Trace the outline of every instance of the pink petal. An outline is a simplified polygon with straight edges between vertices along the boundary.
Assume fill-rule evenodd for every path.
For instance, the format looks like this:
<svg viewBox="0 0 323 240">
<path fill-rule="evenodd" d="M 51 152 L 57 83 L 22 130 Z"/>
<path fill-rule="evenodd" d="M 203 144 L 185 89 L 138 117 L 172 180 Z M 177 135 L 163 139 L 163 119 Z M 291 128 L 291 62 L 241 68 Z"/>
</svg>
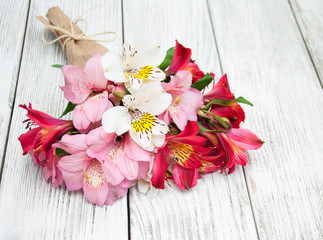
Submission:
<svg viewBox="0 0 323 240">
<path fill-rule="evenodd" d="M 103 113 L 108 109 L 113 107 L 112 103 L 109 101 L 108 97 L 108 93 L 109 92 L 105 91 L 104 92 L 97 94 L 94 95 L 88 98 L 84 103 L 84 111 L 87 118 L 89 120 L 93 123 L 98 122 L 96 121 L 101 121 Z"/>
<path fill-rule="evenodd" d="M 138 174 L 138 163 L 139 162 L 130 160 L 126 155 L 123 149 L 119 149 L 117 152 L 116 159 L 116 163 L 118 167 L 118 168 L 123 175 L 123 176 L 129 180 L 134 180 L 137 178 Z"/>
<path fill-rule="evenodd" d="M 149 162 L 138 162 L 138 174 L 137 179 L 142 179 L 146 177 L 149 167 Z"/>
<path fill-rule="evenodd" d="M 116 163 L 109 158 L 108 158 L 104 161 L 103 168 L 104 174 L 108 182 L 112 184 L 113 185 L 117 185 L 121 183 L 124 179 L 124 177 L 122 173 L 120 171 Z"/>
<path fill-rule="evenodd" d="M 92 127 L 91 122 L 87 117 L 86 113 L 85 115 L 84 105 L 82 104 L 80 104 L 75 107 L 73 111 L 73 123 L 74 127 L 82 133 L 86 133 L 91 130 Z"/>
<path fill-rule="evenodd" d="M 163 89 L 168 93 L 180 95 L 189 89 L 192 83 L 192 76 L 190 72 L 189 71 L 181 70 L 183 71 L 179 71 L 175 76 L 170 76 L 170 82 L 168 83 L 162 82 Z"/>
<path fill-rule="evenodd" d="M 164 122 L 168 125 L 171 123 L 171 119 L 170 114 L 168 110 L 165 111 L 161 114 L 158 116 L 158 119 L 162 120 Z"/>
<path fill-rule="evenodd" d="M 87 76 L 88 84 L 89 85 L 93 87 L 91 88 L 95 91 L 103 90 L 106 89 L 107 85 L 107 80 L 104 76 L 104 70 L 101 62 L 101 58 L 100 53 L 96 52 L 93 57 L 89 59 L 85 65 L 84 70 Z"/>
<path fill-rule="evenodd" d="M 76 154 L 81 152 L 85 152 L 87 150 L 87 146 L 85 141 L 86 137 L 86 135 L 85 134 L 81 134 L 69 135 L 67 134 L 62 137 L 62 139 L 57 143 L 53 144 L 52 148 L 60 148 L 67 152 L 71 154 Z"/>
<path fill-rule="evenodd" d="M 227 134 L 231 141 L 237 146 L 244 149 L 250 150 L 254 150 L 258 149 L 262 146 L 264 142 L 255 135 L 254 133 L 247 129 L 240 129 L 232 128 L 230 132 Z"/>
<path fill-rule="evenodd" d="M 83 188 L 84 194 L 87 200 L 92 203 L 100 206 L 104 204 L 108 195 L 109 190 L 109 186 L 104 174 L 101 163 L 100 162 L 96 160 L 92 160 L 85 173 L 85 177 L 83 181 Z"/>
<path fill-rule="evenodd" d="M 199 109 L 203 106 L 203 97 L 201 93 L 197 89 L 191 88 L 189 90 L 184 93 L 183 93 L 181 102 L 179 104 L 180 106 L 185 112 L 187 119 L 191 121 L 197 121 L 197 113 Z"/>
<path fill-rule="evenodd" d="M 110 186 L 109 192 L 107 198 L 105 202 L 106 205 L 111 205 L 118 199 L 126 195 L 128 191 L 128 187 L 124 188 L 119 185 L 115 185 L 117 186 Z"/>
<path fill-rule="evenodd" d="M 149 162 L 150 160 L 151 152 L 145 150 L 141 147 L 134 141 L 132 139 L 129 134 L 126 134 L 124 142 L 124 149 L 126 156 L 130 159 L 134 161 L 142 161 Z"/>
<path fill-rule="evenodd" d="M 86 136 L 86 143 L 88 147 L 87 152 L 87 153 L 90 157 L 100 159 L 104 159 L 114 146 L 115 144 L 116 134 L 114 133 L 107 133 L 102 129 L 104 128 L 100 127 L 90 131 Z"/>
<path fill-rule="evenodd" d="M 68 65 L 61 68 L 63 72 L 65 81 L 65 86 L 60 88 L 64 91 L 64 95 L 67 100 L 73 103 L 78 104 L 83 102 L 88 96 L 92 91 L 89 85 L 87 84 L 89 80 L 87 78 L 86 74 L 82 68 L 76 66 Z"/>
<path fill-rule="evenodd" d="M 176 185 L 181 189 L 186 189 L 188 190 L 193 187 L 196 186 L 197 182 L 198 173 L 198 169 L 194 170 L 188 169 L 182 167 L 177 164 L 175 164 L 175 166 L 173 168 L 173 174 Z"/>
</svg>

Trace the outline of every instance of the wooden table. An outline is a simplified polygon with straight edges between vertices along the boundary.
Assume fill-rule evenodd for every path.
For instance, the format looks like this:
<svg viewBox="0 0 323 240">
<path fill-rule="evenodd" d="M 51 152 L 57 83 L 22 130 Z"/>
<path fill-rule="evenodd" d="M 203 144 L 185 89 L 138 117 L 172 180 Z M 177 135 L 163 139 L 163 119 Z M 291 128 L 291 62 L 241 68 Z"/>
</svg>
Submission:
<svg viewBox="0 0 323 240">
<path fill-rule="evenodd" d="M 1 59 L 0 144 L 0 239 L 211 239 L 323 239 L 323 187 L 322 182 L 323 142 L 323 1 L 319 0 L 208 0 L 170 0 L 158 1 L 147 0 L 67 1 L 19 0 L 15 1 L 1 0 L 0 5 L 0 55 Z M 192 49 L 194 58 L 204 71 L 214 71 L 218 77 L 227 72 L 232 90 L 238 96 L 243 96 L 255 104 L 255 108 L 245 107 L 247 118 L 243 127 L 251 129 L 266 142 L 260 150 L 248 152 L 249 162 L 246 167 L 238 167 L 232 175 L 216 173 L 206 176 L 191 191 L 181 191 L 175 187 L 152 194 L 141 194 L 135 187 L 130 190 L 128 196 L 118 201 L 112 206 L 98 207 L 88 203 L 81 192 L 67 192 L 65 188 L 56 189 L 44 181 L 41 169 L 31 163 L 30 157 L 23 157 L 17 137 L 25 131 L 22 122 L 26 117 L 26 112 L 17 106 L 21 103 L 32 103 L 33 107 L 58 117 L 67 103 L 57 85 L 63 85 L 63 77 L 60 70 L 49 67 L 53 64 L 68 64 L 58 43 L 46 47 L 41 40 L 43 25 L 36 20 L 35 15 L 45 15 L 49 7 L 57 5 L 70 17 L 75 18 L 85 10 L 102 3 L 106 5 L 88 13 L 85 17 L 89 24 L 89 34 L 105 31 L 117 31 L 118 39 L 104 46 L 121 54 L 122 41 L 134 42 L 146 36 L 158 38 L 165 49 L 173 46 L 176 39 Z M 53 39 L 53 35 L 48 34 L 47 39 Z"/>
</svg>

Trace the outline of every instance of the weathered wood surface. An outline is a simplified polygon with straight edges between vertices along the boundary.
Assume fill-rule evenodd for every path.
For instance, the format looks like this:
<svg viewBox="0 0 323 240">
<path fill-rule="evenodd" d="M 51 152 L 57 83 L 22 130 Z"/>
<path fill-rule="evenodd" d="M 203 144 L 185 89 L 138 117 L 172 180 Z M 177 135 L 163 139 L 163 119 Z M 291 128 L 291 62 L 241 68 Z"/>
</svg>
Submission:
<svg viewBox="0 0 323 240">
<path fill-rule="evenodd" d="M 322 81 L 322 27 L 323 17 L 321 13 L 322 5 L 318 0 L 265 1 L 190 0 L 166 1 L 115 0 L 90 2 L 86 1 L 52 1 L 30 0 L 30 9 L 27 1 L 4 1 L 0 2 L 1 23 L 0 28 L 2 34 L 0 38 L 1 64 L 0 147 L 0 162 L 4 151 L 4 145 L 8 142 L 0 186 L 0 239 L 128 239 L 128 218 L 130 218 L 130 239 L 322 239 L 323 193 L 321 167 L 323 152 L 323 94 L 315 68 Z M 97 207 L 88 203 L 81 192 L 68 192 L 63 188 L 55 189 L 43 179 L 41 169 L 31 163 L 30 157 L 22 157 L 18 137 L 24 130 L 25 111 L 18 108 L 18 104 L 31 102 L 35 108 L 57 117 L 64 109 L 66 102 L 58 85 L 64 83 L 60 70 L 49 67 L 53 63 L 67 64 L 59 45 L 46 46 L 41 42 L 42 25 L 35 19 L 36 15 L 45 15 L 48 8 L 57 5 L 70 17 L 75 18 L 85 10 L 102 3 L 106 5 L 88 13 L 85 17 L 89 24 L 90 34 L 107 30 L 117 31 L 118 38 L 115 42 L 106 44 L 107 48 L 120 53 L 122 40 L 133 42 L 146 37 L 153 37 L 160 40 L 165 49 L 174 45 L 175 38 L 193 50 L 193 57 L 204 71 L 214 71 L 217 77 L 221 76 L 221 66 L 228 75 L 232 90 L 238 96 L 242 95 L 255 104 L 255 108 L 245 107 L 247 118 L 245 125 L 267 142 L 259 151 L 249 152 L 249 164 L 244 170 L 239 166 L 235 173 L 229 176 L 216 173 L 199 180 L 197 187 L 187 191 L 179 191 L 176 186 L 145 195 L 132 188 L 129 195 L 129 213 L 127 209 L 127 198 L 118 201 L 111 207 Z M 15 102 L 14 95 L 21 54 L 22 58 Z M 13 101 L 13 115 L 8 139 L 6 138 Z M 27 29 L 24 47 L 22 50 L 26 22 Z M 47 38 L 52 39 L 54 35 L 48 34 Z"/>
<path fill-rule="evenodd" d="M 220 1 L 209 1 L 221 61 L 224 71 L 229 73 L 232 88 L 256 104 L 254 109 L 247 109 L 247 120 L 245 126 L 252 129 L 266 142 L 261 150 L 249 152 L 250 161 L 245 170 L 257 227 L 260 239 L 322 239 L 323 224 L 322 219 L 323 211 L 322 196 L 323 192 L 321 167 L 323 150 L 323 93 L 319 82 L 298 29 L 290 7 L 287 1 L 254 1 L 246 0 L 233 2 L 222 0 Z"/>
<path fill-rule="evenodd" d="M 323 16 L 323 1 L 319 0 L 290 0 L 290 4 L 297 20 L 297 22 L 300 28 L 308 49 L 314 65 L 319 76 L 322 87 L 323 85 Z"/>
<path fill-rule="evenodd" d="M 239 239 L 256 239 L 257 235 L 242 169 L 239 167 L 234 174 L 227 176 L 217 173 L 198 181 L 198 186 L 188 191 L 181 191 L 175 186 L 159 193 L 156 197 L 142 194 L 135 189 L 131 189 L 130 200 L 131 239 L 221 239 L 229 238 Z M 161 45 L 167 48 L 174 45 L 176 39 L 185 46 L 192 48 L 193 57 L 204 71 L 213 71 L 217 76 L 221 76 L 218 58 L 206 1 L 183 0 L 179 1 L 153 1 L 129 0 L 124 2 L 124 35 L 125 41 L 133 42 L 140 36 L 146 36 L 155 37 L 161 41 Z M 134 11 L 137 7 L 140 11 Z"/>
<path fill-rule="evenodd" d="M 25 131 L 22 122 L 26 117 L 26 112 L 18 107 L 19 103 L 32 103 L 34 108 L 39 109 L 54 116 L 59 116 L 67 102 L 58 86 L 63 84 L 63 76 L 60 70 L 50 67 L 54 63 L 67 64 L 58 43 L 50 46 L 45 46 L 41 39 L 43 25 L 36 20 L 35 16 L 40 15 L 44 16 L 50 7 L 57 5 L 70 17 L 75 18 L 85 10 L 90 8 L 94 5 L 87 1 L 36 1 L 32 0 L 31 3 L 24 49 L 12 122 L 10 130 L 0 190 L 0 239 L 128 239 L 127 198 L 118 201 L 114 206 L 98 207 L 88 203 L 81 192 L 68 193 L 65 188 L 55 189 L 49 184 L 45 182 L 40 168 L 32 164 L 30 157 L 23 157 L 20 145 L 16 138 Z M 110 30 L 117 31 L 119 38 L 115 42 L 105 45 L 110 48 L 120 52 L 122 44 L 122 30 L 121 5 L 118 0 L 105 2 L 104 7 L 92 11 L 85 16 L 88 21 L 90 34 Z M 53 39 L 53 34 L 48 34 L 48 38 Z M 1 17 L 11 18 L 12 14 Z M 103 0 L 95 3 L 102 4 Z M 8 30 L 13 31 L 13 26 Z"/>
<path fill-rule="evenodd" d="M 1 71 L 0 80 L 1 91 L 0 98 L 0 171 L 2 165 L 3 157 L 5 150 L 5 145 L 7 141 L 7 136 L 11 114 L 12 106 L 14 101 L 17 78 L 19 69 L 20 59 L 22 53 L 22 49 L 28 11 L 29 1 L 0 1 L 0 33 L 1 31 L 0 40 L 0 73 Z"/>
</svg>

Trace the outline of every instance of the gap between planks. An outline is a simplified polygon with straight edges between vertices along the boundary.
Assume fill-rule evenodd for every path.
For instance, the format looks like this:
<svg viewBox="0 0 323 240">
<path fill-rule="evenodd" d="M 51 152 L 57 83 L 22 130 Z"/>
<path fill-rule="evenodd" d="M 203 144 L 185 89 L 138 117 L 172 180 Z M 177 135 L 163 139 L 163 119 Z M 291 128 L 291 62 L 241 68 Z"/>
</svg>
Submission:
<svg viewBox="0 0 323 240">
<path fill-rule="evenodd" d="M 292 13 L 293 17 L 294 18 L 298 29 L 305 46 L 307 52 L 309 56 L 311 62 L 315 71 L 317 78 L 320 83 L 322 89 L 323 91 L 323 79 L 320 79 L 320 77 L 316 66 L 313 60 L 313 58 L 309 50 L 308 44 L 307 44 L 303 33 L 301 29 L 298 21 L 295 14 L 295 11 L 290 1 L 291 0 L 288 0 L 288 3 Z"/>
<path fill-rule="evenodd" d="M 21 51 L 20 55 L 18 68 L 17 73 L 15 88 L 13 96 L 12 104 L 8 126 L 7 131 L 5 136 L 6 140 L 5 142 L 3 156 L 2 155 L 2 160 L 0 163 L 0 186 L 4 167 L 6 157 L 7 149 L 8 144 L 9 134 L 11 127 L 12 120 L 15 104 L 16 95 L 18 83 L 20 72 L 23 54 L 25 43 L 27 29 L 29 16 L 31 1 L 32 0 L 29 0 L 28 3 L 28 7 L 26 16 L 25 25 L 23 36 L 22 46 L 21 47 Z"/>
</svg>

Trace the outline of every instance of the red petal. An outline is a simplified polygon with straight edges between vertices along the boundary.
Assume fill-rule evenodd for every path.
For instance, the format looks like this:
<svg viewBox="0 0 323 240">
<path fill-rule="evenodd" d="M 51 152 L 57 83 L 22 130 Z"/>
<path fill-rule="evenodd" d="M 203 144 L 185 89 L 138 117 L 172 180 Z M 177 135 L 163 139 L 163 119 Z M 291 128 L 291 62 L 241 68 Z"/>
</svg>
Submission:
<svg viewBox="0 0 323 240">
<path fill-rule="evenodd" d="M 197 64 L 193 62 L 189 62 L 183 69 L 183 70 L 187 70 L 191 72 L 193 79 L 192 78 L 192 83 L 194 83 L 199 80 L 206 75 L 199 69 L 199 68 Z"/>
<path fill-rule="evenodd" d="M 23 155 L 25 155 L 30 151 L 33 149 L 34 145 L 34 141 L 37 135 L 37 134 L 41 129 L 40 127 L 29 130 L 27 133 L 26 133 L 19 135 L 21 136 L 17 139 L 20 141 L 23 151 Z"/>
<path fill-rule="evenodd" d="M 70 123 L 70 121 L 57 119 L 47 114 L 37 110 L 32 109 L 32 105 L 30 103 L 28 108 L 26 105 L 20 105 L 18 106 L 28 111 L 27 116 L 28 117 L 34 122 L 40 126 L 45 128 L 49 128 L 54 126 L 68 124 Z"/>
<path fill-rule="evenodd" d="M 186 189 L 188 190 L 193 187 L 196 186 L 197 182 L 198 173 L 198 169 L 193 170 L 189 169 L 186 169 L 182 167 L 177 164 L 175 164 L 175 165 L 173 168 L 173 174 L 176 185 L 181 189 Z"/>
<path fill-rule="evenodd" d="M 234 100 L 234 97 L 232 93 L 231 92 L 227 78 L 227 76 L 226 74 L 222 76 L 218 82 L 213 88 L 213 89 L 206 94 L 204 96 L 205 99 L 207 99 L 211 100 L 216 98 L 219 99 L 230 100 Z"/>
<path fill-rule="evenodd" d="M 227 135 L 234 144 L 239 147 L 243 149 L 251 150 L 255 150 L 260 148 L 263 144 L 264 142 L 255 135 L 254 133 L 247 129 L 240 129 L 232 128 L 230 132 Z"/>
<path fill-rule="evenodd" d="M 172 72 L 176 72 L 175 73 L 185 66 L 187 65 L 190 60 L 191 54 L 191 49 L 185 47 L 178 43 L 177 39 L 176 42 L 176 43 L 174 55 L 171 63 L 168 69 L 168 71 Z"/>
<path fill-rule="evenodd" d="M 169 165 L 169 164 L 166 159 L 165 152 L 162 150 L 156 154 L 153 165 L 151 182 L 152 184 L 155 188 L 164 189 L 164 185 L 165 177 L 166 172 Z"/>
</svg>

